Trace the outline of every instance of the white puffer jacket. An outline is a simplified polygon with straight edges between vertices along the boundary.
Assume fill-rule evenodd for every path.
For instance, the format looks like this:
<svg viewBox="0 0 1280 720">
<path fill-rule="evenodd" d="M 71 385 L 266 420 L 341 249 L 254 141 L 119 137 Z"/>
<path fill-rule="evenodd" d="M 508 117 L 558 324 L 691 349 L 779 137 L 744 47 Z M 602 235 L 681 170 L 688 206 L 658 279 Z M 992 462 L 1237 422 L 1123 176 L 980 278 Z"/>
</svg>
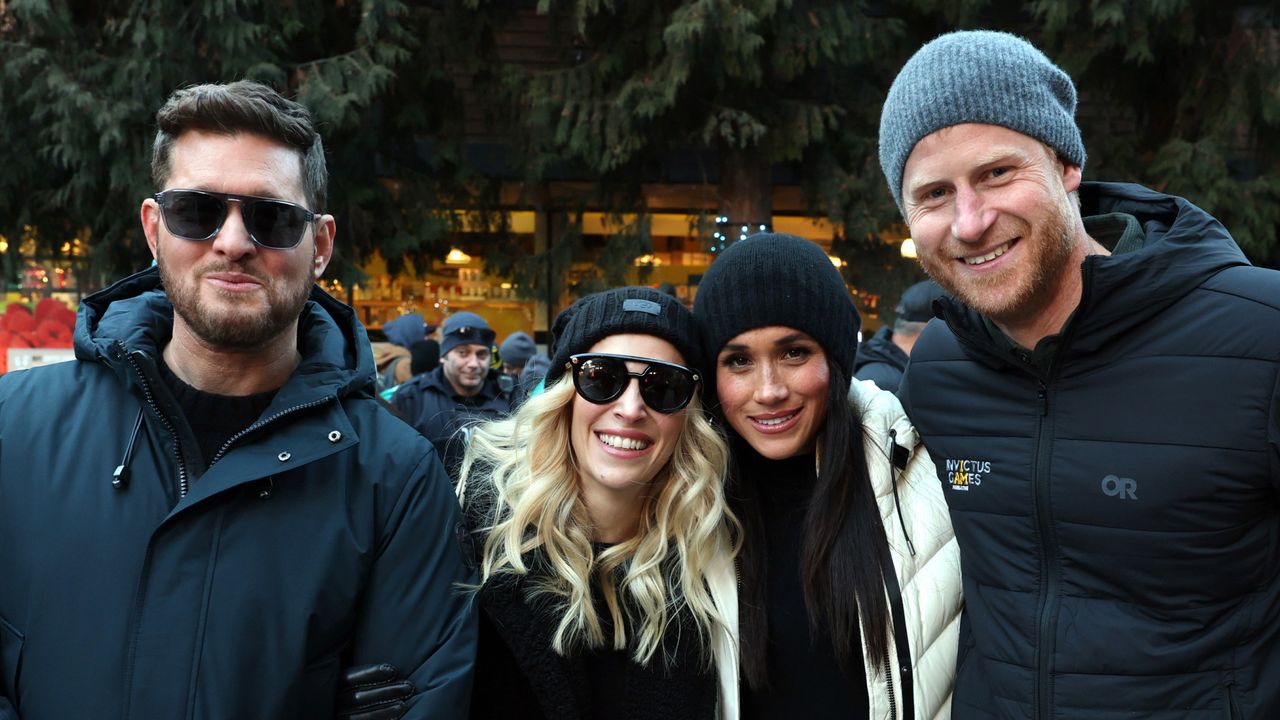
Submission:
<svg viewBox="0 0 1280 720">
<path fill-rule="evenodd" d="M 868 468 L 896 570 L 910 648 L 914 719 L 935 720 L 949 718 L 954 679 L 962 596 L 959 552 L 935 467 L 897 399 L 870 381 L 853 381 L 848 400 L 861 411 Z M 732 563 L 727 560 L 712 572 L 711 594 L 732 625 L 715 639 L 720 687 L 719 716 L 724 720 L 737 720 L 740 712 L 737 654 L 737 582 Z M 890 636 L 891 684 L 883 675 L 884 658 L 864 657 L 871 720 L 906 720 L 901 694 L 904 685 L 895 638 Z M 906 453 L 905 469 L 899 471 L 892 462 L 895 444 Z"/>
</svg>

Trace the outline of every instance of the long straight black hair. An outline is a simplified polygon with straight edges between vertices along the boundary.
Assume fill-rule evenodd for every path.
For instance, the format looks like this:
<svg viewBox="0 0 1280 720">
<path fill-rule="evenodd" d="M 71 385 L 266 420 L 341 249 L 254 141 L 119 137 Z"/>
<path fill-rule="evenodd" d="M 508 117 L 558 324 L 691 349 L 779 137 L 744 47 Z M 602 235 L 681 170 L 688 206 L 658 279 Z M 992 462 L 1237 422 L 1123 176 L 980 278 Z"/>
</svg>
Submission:
<svg viewBox="0 0 1280 720">
<path fill-rule="evenodd" d="M 884 574 L 895 570 L 886 566 L 888 543 L 870 480 L 863 444 L 861 414 L 847 399 L 850 377 L 828 357 L 827 415 L 821 427 L 818 443 L 820 454 L 816 481 L 805 512 L 801 564 L 802 586 L 811 634 L 828 633 L 839 665 L 846 670 L 853 666 L 852 658 L 862 651 L 858 633 L 859 619 L 876 672 L 880 669 L 879 659 L 887 657 L 891 621 L 885 594 Z M 763 512 L 756 480 L 743 473 L 739 453 L 755 452 L 745 440 L 735 436 L 729 486 L 731 503 L 744 525 L 744 545 L 741 557 L 740 647 L 742 675 L 751 688 L 768 686 L 767 646 L 769 637 L 766 583 L 769 571 L 764 548 Z"/>
</svg>

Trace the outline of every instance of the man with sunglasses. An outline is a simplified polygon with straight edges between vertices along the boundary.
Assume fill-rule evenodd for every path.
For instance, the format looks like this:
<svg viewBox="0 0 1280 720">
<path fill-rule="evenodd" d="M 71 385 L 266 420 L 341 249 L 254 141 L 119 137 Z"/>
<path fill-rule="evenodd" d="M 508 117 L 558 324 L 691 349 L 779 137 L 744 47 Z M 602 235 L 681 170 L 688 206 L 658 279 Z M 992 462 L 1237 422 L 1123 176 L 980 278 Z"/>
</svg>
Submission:
<svg viewBox="0 0 1280 720">
<path fill-rule="evenodd" d="M 402 385 L 391 401 L 406 420 L 435 445 L 449 473 L 456 474 L 465 448 L 467 427 L 474 422 L 499 418 L 511 411 L 509 395 L 502 390 L 496 371 L 491 372 L 491 354 L 496 335 L 484 318 L 472 312 L 458 312 L 448 317 L 441 328 L 440 365 L 430 372 L 413 378 Z"/>
<path fill-rule="evenodd" d="M 141 225 L 158 265 L 84 299 L 76 332 L 77 361 L 0 377 L 0 718 L 331 718 L 354 710 L 336 705 L 345 673 L 349 700 L 358 706 L 381 678 L 400 678 L 387 709 L 412 718 L 466 717 L 477 632 L 470 601 L 456 587 L 471 580 L 455 532 L 459 517 L 448 480 L 430 445 L 375 403 L 371 345 L 353 312 L 314 286 L 332 256 L 336 220 L 324 212 L 326 175 L 322 143 L 305 108 L 254 82 L 179 89 L 158 112 L 152 167 L 157 193 L 141 203 Z"/>
</svg>

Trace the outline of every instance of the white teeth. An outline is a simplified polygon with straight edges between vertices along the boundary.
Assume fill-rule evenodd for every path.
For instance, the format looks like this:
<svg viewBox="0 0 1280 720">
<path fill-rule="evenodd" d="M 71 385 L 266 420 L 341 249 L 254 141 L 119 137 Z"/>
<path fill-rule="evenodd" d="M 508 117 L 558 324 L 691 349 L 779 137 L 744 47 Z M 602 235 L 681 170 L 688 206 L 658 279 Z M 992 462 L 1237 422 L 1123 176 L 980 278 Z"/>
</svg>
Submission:
<svg viewBox="0 0 1280 720">
<path fill-rule="evenodd" d="M 779 425 L 793 418 L 795 414 L 793 413 L 786 416 L 770 419 L 754 419 L 757 424 L 768 426 L 774 426 Z"/>
<path fill-rule="evenodd" d="M 651 443 L 646 441 L 601 433 L 597 433 L 597 437 L 605 444 L 615 448 L 627 450 L 642 450 L 648 447 Z"/>
<path fill-rule="evenodd" d="M 970 258 L 963 258 L 968 265 L 978 265 L 992 260 L 1004 254 L 1010 247 L 1011 243 L 1007 242 L 991 252 L 982 256 Z"/>
</svg>

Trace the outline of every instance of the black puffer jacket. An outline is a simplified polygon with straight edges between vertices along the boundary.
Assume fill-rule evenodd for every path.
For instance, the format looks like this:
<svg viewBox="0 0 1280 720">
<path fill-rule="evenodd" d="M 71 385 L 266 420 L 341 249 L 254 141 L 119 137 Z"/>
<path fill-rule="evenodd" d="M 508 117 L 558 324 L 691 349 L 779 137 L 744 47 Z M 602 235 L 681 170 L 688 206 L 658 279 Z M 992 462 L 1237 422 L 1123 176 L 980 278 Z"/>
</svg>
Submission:
<svg viewBox="0 0 1280 720">
<path fill-rule="evenodd" d="M 77 360 L 0 377 L 0 718 L 30 720 L 186 718 L 192 720 L 321 720 L 332 717 L 342 666 L 387 662 L 403 671 L 416 687 L 405 718 L 462 717 L 469 699 L 477 635 L 470 599 L 456 589 L 471 578 L 456 535 L 460 518 L 447 480 L 430 445 L 372 400 L 373 354 L 353 311 L 316 288 L 299 321 L 301 362 L 258 422 L 228 442 L 217 462 L 205 469 L 189 426 L 157 372 L 156 359 L 172 334 L 172 309 L 153 269 L 121 281 L 82 302 L 75 336 Z M 116 466 L 129 482 L 112 486 Z"/>
<path fill-rule="evenodd" d="M 1044 379 L 1013 357 L 999 353 L 979 317 L 953 301 L 943 300 L 944 323 L 931 323 L 915 346 L 901 395 L 938 468 L 961 547 L 967 612 L 953 707 L 956 718 L 1280 718 L 1280 273 L 1250 267 L 1220 223 L 1189 202 L 1132 185 L 1086 183 L 1081 190 L 1082 214 L 1128 213 L 1140 221 L 1146 237 L 1144 248 L 1123 255 L 1090 257 L 1083 265 L 1083 296 Z"/>
</svg>

